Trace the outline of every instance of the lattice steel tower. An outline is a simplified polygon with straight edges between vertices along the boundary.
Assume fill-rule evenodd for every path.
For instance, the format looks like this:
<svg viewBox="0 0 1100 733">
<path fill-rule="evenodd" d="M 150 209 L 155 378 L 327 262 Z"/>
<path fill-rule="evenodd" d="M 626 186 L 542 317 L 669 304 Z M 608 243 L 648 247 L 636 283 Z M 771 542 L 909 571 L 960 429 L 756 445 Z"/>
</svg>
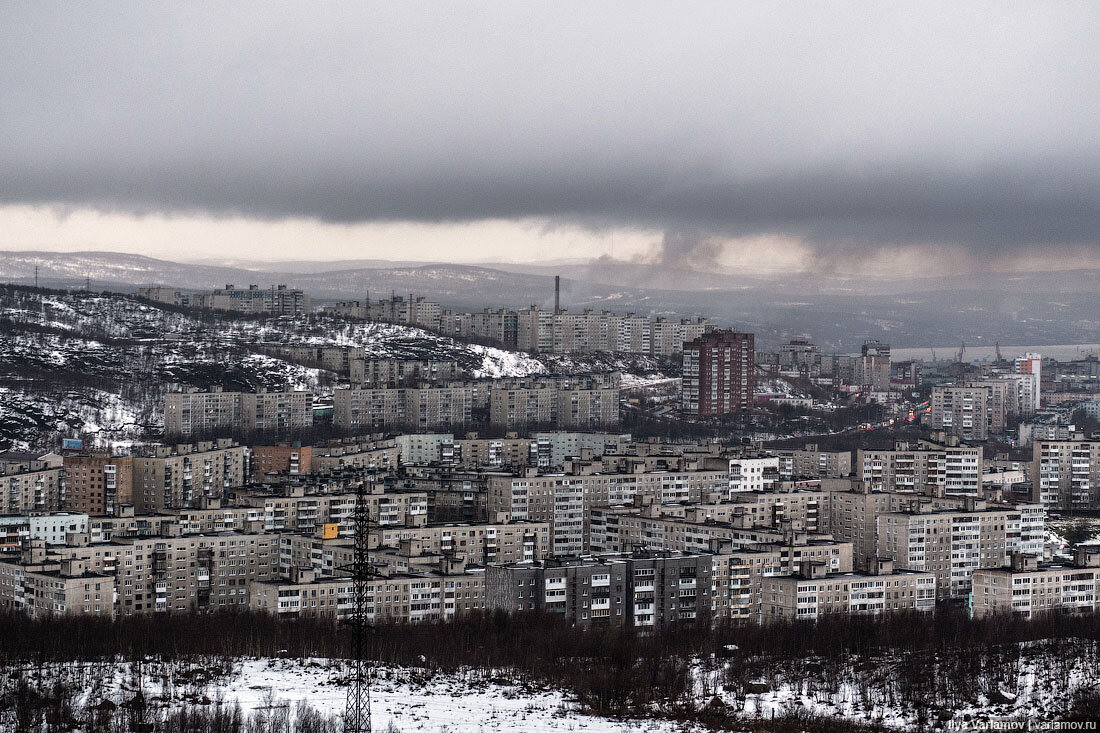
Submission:
<svg viewBox="0 0 1100 733">
<path fill-rule="evenodd" d="M 364 481 L 357 486 L 354 516 L 355 538 L 352 565 L 347 567 L 354 579 L 354 616 L 352 620 L 353 642 L 353 674 L 348 687 L 344 720 L 344 733 L 371 733 L 370 690 L 370 666 L 365 656 L 367 626 L 366 615 L 368 582 L 372 572 L 368 551 L 369 515 Z"/>
</svg>

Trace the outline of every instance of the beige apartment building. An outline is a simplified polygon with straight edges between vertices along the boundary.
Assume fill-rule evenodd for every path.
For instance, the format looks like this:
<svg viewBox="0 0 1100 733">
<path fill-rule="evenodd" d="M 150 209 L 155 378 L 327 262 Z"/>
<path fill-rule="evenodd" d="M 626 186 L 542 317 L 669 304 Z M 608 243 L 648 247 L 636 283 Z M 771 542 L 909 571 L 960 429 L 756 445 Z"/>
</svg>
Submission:
<svg viewBox="0 0 1100 733">
<path fill-rule="evenodd" d="M 511 563 L 543 559 L 551 554 L 550 524 L 546 522 L 515 521 L 506 523 L 448 523 L 409 527 L 388 526 L 374 528 L 368 534 L 368 545 L 370 549 L 399 547 L 402 541 L 415 541 L 427 554 L 452 555 L 463 557 L 467 563 L 481 565 L 500 563 Z"/>
<path fill-rule="evenodd" d="M 60 510 L 62 501 L 63 469 L 40 460 L 32 459 L 16 459 L 6 458 L 0 455 L 0 514 L 22 514 L 32 512 L 55 512 Z"/>
<path fill-rule="evenodd" d="M 333 398 L 333 423 L 337 428 L 359 432 L 377 432 L 398 427 L 419 430 L 464 426 L 471 421 L 478 388 L 469 382 L 444 385 L 432 385 L 422 384 L 416 387 L 355 388 L 335 390 Z"/>
<path fill-rule="evenodd" d="M 949 434 L 964 439 L 983 441 L 1004 432 L 1007 415 L 1007 395 L 1008 383 L 994 380 L 976 384 L 958 385 L 938 385 L 932 388 L 930 427 L 935 430 L 944 430 Z"/>
<path fill-rule="evenodd" d="M 978 618 L 996 614 L 1009 614 L 1028 619 L 1049 612 L 1090 613 L 1100 609 L 1100 548 L 1078 548 L 1073 563 L 1040 563 L 1036 556 L 1014 553 L 1006 567 L 977 569 L 973 576 L 973 613 Z"/>
<path fill-rule="evenodd" d="M 115 578 L 88 571 L 82 560 L 65 560 L 60 562 L 41 562 L 34 564 L 22 564 L 0 561 L 0 608 L 11 611 L 20 611 L 34 618 L 53 616 L 93 614 L 111 617 L 115 615 Z"/>
<path fill-rule="evenodd" d="M 555 554 L 581 554 L 587 547 L 586 519 L 588 511 L 594 507 L 633 503 L 636 496 L 648 496 L 661 503 L 700 501 L 702 497 L 711 495 L 728 485 L 728 473 L 721 471 L 676 471 L 622 474 L 538 474 L 530 468 L 525 476 L 489 476 L 487 483 L 487 506 L 489 515 L 549 522 L 553 529 L 553 550 Z"/>
<path fill-rule="evenodd" d="M 444 620 L 485 609 L 484 572 L 478 568 L 446 574 L 423 572 L 373 578 L 367 581 L 366 596 L 366 619 L 371 622 L 412 623 Z M 251 588 L 251 608 L 264 611 L 286 618 L 327 616 L 343 617 L 354 613 L 354 585 L 349 577 L 321 578 L 309 569 L 294 572 L 290 580 L 255 581 Z"/>
<path fill-rule="evenodd" d="M 195 390 L 165 394 L 164 427 L 166 436 L 205 436 L 230 431 L 251 434 L 284 436 L 313 427 L 313 394 L 306 391 L 227 392 L 216 389 L 206 392 Z"/>
<path fill-rule="evenodd" d="M 936 577 L 933 573 L 903 570 L 894 570 L 892 560 L 878 560 L 871 572 L 830 573 L 825 566 L 814 563 L 806 563 L 797 574 L 784 577 L 770 577 L 764 583 L 761 612 L 762 618 L 815 619 L 827 614 L 878 614 L 903 611 L 930 612 L 934 609 L 937 597 Z"/>
<path fill-rule="evenodd" d="M 272 535 L 227 532 L 208 535 L 142 538 L 101 543 L 75 543 L 62 547 L 34 549 L 37 556 L 24 557 L 24 564 L 81 562 L 85 572 L 113 578 L 113 602 L 109 611 L 106 607 L 100 612 L 127 615 L 170 611 L 223 610 L 248 607 L 248 586 L 251 581 L 269 579 L 277 565 L 277 537 Z M 22 567 L 14 563 L 4 563 L 13 567 Z"/>
<path fill-rule="evenodd" d="M 981 568 L 1004 567 L 1013 552 L 1041 553 L 1045 536 L 1043 507 L 1036 505 L 1020 505 L 1012 508 L 990 507 L 983 502 L 971 500 L 964 510 L 937 510 L 925 505 L 907 511 L 883 513 L 877 517 L 877 553 L 879 557 L 891 558 L 899 569 L 926 571 L 935 573 L 940 599 L 964 598 L 971 592 L 973 572 Z"/>
<path fill-rule="evenodd" d="M 152 456 L 132 457 L 133 475 L 133 501 L 137 514 L 155 514 L 166 510 L 199 506 L 205 499 L 222 499 L 230 490 L 244 486 L 249 470 L 249 449 L 228 439 L 205 441 L 193 445 L 157 446 Z"/>
</svg>

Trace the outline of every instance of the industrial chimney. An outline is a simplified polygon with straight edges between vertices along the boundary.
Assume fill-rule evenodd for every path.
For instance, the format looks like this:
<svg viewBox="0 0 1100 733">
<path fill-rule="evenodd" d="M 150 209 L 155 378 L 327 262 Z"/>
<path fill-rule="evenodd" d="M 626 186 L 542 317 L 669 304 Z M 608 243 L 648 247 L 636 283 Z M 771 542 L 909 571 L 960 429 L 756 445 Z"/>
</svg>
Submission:
<svg viewBox="0 0 1100 733">
<path fill-rule="evenodd" d="M 560 276 L 555 274 L 555 297 L 554 314 L 560 314 Z"/>
</svg>

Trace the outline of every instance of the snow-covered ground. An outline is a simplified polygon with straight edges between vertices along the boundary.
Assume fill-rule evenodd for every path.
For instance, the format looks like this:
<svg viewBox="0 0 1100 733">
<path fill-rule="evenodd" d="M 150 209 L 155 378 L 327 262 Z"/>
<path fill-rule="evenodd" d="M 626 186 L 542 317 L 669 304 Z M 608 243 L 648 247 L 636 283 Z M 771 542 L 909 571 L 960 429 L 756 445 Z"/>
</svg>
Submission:
<svg viewBox="0 0 1100 733">
<path fill-rule="evenodd" d="M 522 731 L 529 733 L 667 733 L 690 730 L 662 720 L 614 720 L 584 714 L 560 691 L 519 683 L 504 676 L 476 670 L 450 674 L 417 669 L 384 667 L 376 670 L 371 683 L 371 715 L 374 730 L 437 733 L 480 733 Z M 324 715 L 340 716 L 344 710 L 349 670 L 344 662 L 321 659 L 247 659 L 234 662 L 231 670 L 217 670 L 217 664 L 171 664 L 152 661 L 142 664 L 52 666 L 46 674 L 74 681 L 84 691 L 82 702 L 98 702 L 105 699 L 120 705 L 132 698 L 139 683 L 147 700 L 160 707 L 169 708 L 186 704 L 239 703 L 244 713 L 285 709 L 292 717 L 298 704 L 304 701 Z"/>
</svg>

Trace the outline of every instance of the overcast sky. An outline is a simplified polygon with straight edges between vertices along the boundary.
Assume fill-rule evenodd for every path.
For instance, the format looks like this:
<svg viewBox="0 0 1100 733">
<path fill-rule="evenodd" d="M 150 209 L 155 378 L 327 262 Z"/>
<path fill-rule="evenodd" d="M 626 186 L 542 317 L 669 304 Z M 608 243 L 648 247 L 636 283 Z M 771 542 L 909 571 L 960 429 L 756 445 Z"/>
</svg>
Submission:
<svg viewBox="0 0 1100 733">
<path fill-rule="evenodd" d="M 475 261 L 613 255 L 754 268 L 916 263 L 941 268 L 1100 265 L 1100 5 L 1093 3 L 511 3 L 268 3 L 5 3 L 0 6 L 0 248 L 115 249 L 166 257 L 375 258 Z"/>
</svg>

